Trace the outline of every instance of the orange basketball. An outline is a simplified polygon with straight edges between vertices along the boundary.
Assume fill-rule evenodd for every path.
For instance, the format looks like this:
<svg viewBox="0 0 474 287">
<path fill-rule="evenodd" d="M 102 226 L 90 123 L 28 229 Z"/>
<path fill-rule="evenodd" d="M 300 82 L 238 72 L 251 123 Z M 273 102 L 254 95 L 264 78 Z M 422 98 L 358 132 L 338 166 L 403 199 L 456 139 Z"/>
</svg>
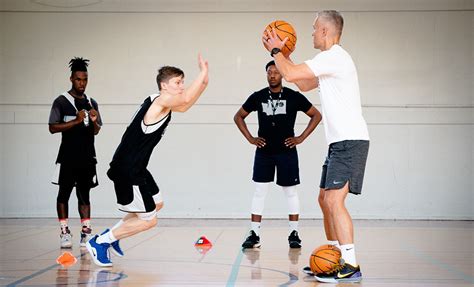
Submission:
<svg viewBox="0 0 474 287">
<path fill-rule="evenodd" d="M 332 245 L 322 245 L 314 250 L 311 255 L 309 260 L 311 270 L 315 274 L 325 273 L 329 273 L 339 266 L 340 263 L 341 253 L 340 249 Z"/>
<path fill-rule="evenodd" d="M 295 49 L 297 39 L 296 32 L 292 25 L 286 21 L 280 20 L 276 20 L 267 25 L 263 33 L 267 37 L 267 30 L 271 31 L 272 27 L 274 29 L 279 39 L 283 41 L 287 36 L 288 39 L 284 46 L 281 50 L 284 56 L 288 57 Z"/>
</svg>

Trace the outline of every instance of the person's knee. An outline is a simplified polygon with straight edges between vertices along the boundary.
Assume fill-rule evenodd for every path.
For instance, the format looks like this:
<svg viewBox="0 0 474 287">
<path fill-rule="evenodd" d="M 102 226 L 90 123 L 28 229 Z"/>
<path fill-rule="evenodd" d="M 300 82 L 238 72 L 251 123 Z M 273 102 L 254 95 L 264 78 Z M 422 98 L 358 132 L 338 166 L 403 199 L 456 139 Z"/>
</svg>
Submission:
<svg viewBox="0 0 474 287">
<path fill-rule="evenodd" d="M 150 229 L 156 226 L 157 224 L 157 219 L 155 215 L 153 218 L 147 219 L 143 219 L 141 218 L 140 232 L 142 232 Z"/>
<path fill-rule="evenodd" d="M 153 219 L 149 220 L 147 220 L 145 226 L 144 225 L 145 230 L 147 230 L 152 228 L 156 226 L 157 224 L 157 220 L 156 215 Z"/>
<path fill-rule="evenodd" d="M 324 194 L 320 193 L 318 197 L 318 202 L 321 208 L 325 208 L 325 202 L 324 198 L 325 200 Z"/>
<path fill-rule="evenodd" d="M 57 197 L 57 203 L 66 204 L 68 204 L 69 199 L 72 192 L 73 187 L 65 186 L 67 187 L 61 186 L 60 186 Z"/>
<path fill-rule="evenodd" d="M 329 190 L 325 195 L 323 200 L 323 204 L 328 211 L 330 212 L 337 211 L 340 207 L 344 206 L 344 203 L 345 197 L 342 191 L 340 190 Z"/>
</svg>

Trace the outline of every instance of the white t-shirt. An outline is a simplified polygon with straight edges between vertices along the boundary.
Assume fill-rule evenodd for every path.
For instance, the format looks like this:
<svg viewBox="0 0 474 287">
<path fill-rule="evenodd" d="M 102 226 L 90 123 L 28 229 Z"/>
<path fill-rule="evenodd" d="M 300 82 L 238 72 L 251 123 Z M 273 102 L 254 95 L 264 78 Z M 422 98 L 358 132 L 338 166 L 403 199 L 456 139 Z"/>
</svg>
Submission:
<svg viewBox="0 0 474 287">
<path fill-rule="evenodd" d="M 328 144 L 345 140 L 369 140 L 367 125 L 362 115 L 357 71 L 351 56 L 340 46 L 336 44 L 332 46 L 329 50 L 323 51 L 318 54 L 312 59 L 305 62 L 319 80 L 319 84 L 323 118 L 326 137 Z"/>
</svg>

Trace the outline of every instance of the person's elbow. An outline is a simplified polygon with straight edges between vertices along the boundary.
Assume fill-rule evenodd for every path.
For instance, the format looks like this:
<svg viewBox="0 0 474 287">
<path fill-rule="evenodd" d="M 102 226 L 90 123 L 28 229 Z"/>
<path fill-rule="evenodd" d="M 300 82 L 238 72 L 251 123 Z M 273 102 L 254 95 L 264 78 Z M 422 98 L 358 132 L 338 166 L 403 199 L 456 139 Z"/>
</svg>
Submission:
<svg viewBox="0 0 474 287">
<path fill-rule="evenodd" d="M 240 115 L 239 117 L 238 113 L 236 113 L 233 118 L 235 124 L 236 122 L 236 125 L 239 121 Z"/>
<path fill-rule="evenodd" d="M 305 92 L 311 91 L 313 88 L 310 86 L 304 83 L 296 81 L 296 82 L 293 83 L 298 87 L 298 88 L 300 91 Z"/>
<path fill-rule="evenodd" d="M 296 76 L 291 73 L 288 73 L 283 76 L 285 80 L 286 81 L 291 83 L 295 83 L 298 80 Z"/>
</svg>

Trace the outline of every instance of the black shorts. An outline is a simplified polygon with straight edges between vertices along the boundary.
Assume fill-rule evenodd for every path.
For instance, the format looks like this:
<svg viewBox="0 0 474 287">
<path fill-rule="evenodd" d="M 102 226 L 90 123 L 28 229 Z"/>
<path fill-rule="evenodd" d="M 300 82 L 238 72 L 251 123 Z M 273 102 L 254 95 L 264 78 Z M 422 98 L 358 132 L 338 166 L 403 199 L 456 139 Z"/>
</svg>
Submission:
<svg viewBox="0 0 474 287">
<path fill-rule="evenodd" d="M 61 186 L 66 187 L 71 187 L 71 188 L 75 186 L 81 189 L 89 189 L 98 186 L 98 182 L 96 172 L 96 164 L 87 165 L 89 166 L 79 167 L 74 165 L 64 164 L 60 164 L 59 177 L 55 183 Z"/>
<path fill-rule="evenodd" d="M 349 180 L 349 192 L 355 194 L 359 194 L 361 193 L 369 147 L 369 141 L 365 140 L 345 140 L 347 141 L 336 142 L 329 145 L 328 155 L 322 168 L 322 173 L 321 177 L 320 188 L 325 189 L 341 189 Z"/>
<path fill-rule="evenodd" d="M 159 188 L 149 171 L 145 170 L 143 183 L 135 186 L 131 181 L 124 178 L 114 178 L 113 181 L 119 210 L 127 212 L 140 213 L 151 212 L 156 209 L 156 200 L 159 192 Z"/>
<path fill-rule="evenodd" d="M 300 182 L 299 174 L 298 155 L 296 148 L 293 148 L 287 152 L 276 154 L 267 154 L 262 152 L 256 151 L 255 155 L 253 171 L 253 181 L 261 183 L 272 182 L 274 181 L 275 173 L 275 167 L 277 172 L 277 177 L 276 184 L 282 186 L 291 186 L 298 185 Z"/>
</svg>

